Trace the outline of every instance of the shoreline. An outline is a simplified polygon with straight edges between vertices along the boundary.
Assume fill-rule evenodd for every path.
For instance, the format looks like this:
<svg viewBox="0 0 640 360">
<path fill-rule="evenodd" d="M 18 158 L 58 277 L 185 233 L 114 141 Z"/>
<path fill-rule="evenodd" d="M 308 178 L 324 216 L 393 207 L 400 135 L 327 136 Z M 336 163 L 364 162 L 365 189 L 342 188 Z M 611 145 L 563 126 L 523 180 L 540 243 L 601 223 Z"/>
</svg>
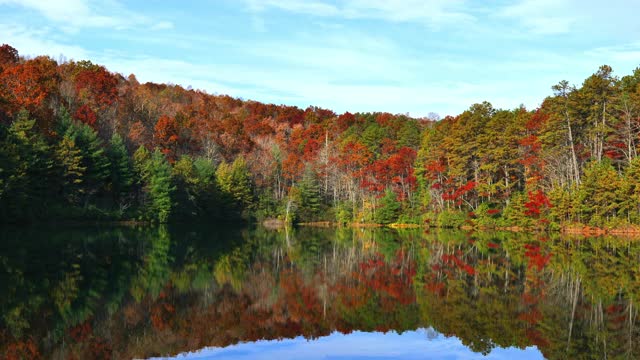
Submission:
<svg viewBox="0 0 640 360">
<path fill-rule="evenodd" d="M 559 230 L 555 230 L 535 228 L 529 228 L 518 226 L 494 227 L 479 227 L 464 225 L 457 228 L 464 231 L 497 231 L 520 232 L 536 232 L 534 233 L 544 232 L 557 233 L 569 235 L 578 235 L 594 237 L 609 235 L 611 236 L 630 237 L 640 237 L 640 225 L 633 225 L 617 228 L 601 228 L 578 224 L 562 226 Z M 349 223 L 345 225 L 341 225 L 337 223 L 328 221 L 310 222 L 296 224 L 297 226 L 320 227 L 334 227 L 369 228 L 380 228 L 384 227 L 396 229 L 415 229 L 419 228 L 432 229 L 457 229 L 455 228 L 449 228 L 426 225 L 406 223 L 393 223 L 388 225 L 373 223 Z"/>
</svg>

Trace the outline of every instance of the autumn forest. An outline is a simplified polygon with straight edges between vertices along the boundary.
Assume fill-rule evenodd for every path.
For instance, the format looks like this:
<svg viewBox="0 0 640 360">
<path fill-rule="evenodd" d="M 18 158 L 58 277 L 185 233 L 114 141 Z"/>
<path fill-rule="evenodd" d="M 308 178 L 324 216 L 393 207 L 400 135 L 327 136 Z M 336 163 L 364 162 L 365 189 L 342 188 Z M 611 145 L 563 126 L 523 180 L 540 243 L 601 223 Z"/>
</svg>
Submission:
<svg viewBox="0 0 640 360">
<path fill-rule="evenodd" d="M 134 75 L 124 76 L 89 61 L 56 61 L 49 57 L 23 58 L 10 44 L 0 47 L 0 218 L 2 222 L 29 223 L 44 221 L 103 221 L 178 222 L 208 220 L 253 222 L 276 218 L 289 223 L 327 222 L 341 224 L 412 224 L 445 227 L 559 229 L 580 226 L 627 229 L 640 224 L 640 159 L 638 153 L 640 130 L 640 69 L 620 78 L 605 64 L 577 86 L 564 81 L 550 85 L 550 94 L 537 109 L 497 109 L 487 102 L 472 105 L 459 116 L 420 118 L 384 113 L 342 113 L 311 106 L 305 109 L 244 100 L 169 84 L 139 83 Z"/>
</svg>

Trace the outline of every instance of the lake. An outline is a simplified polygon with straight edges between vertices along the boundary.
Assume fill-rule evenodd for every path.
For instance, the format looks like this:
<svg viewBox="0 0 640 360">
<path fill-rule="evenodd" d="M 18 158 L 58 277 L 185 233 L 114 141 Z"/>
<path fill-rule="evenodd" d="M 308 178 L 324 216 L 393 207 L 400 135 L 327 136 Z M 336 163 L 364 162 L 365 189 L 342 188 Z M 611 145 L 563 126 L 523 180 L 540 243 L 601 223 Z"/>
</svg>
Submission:
<svg viewBox="0 0 640 360">
<path fill-rule="evenodd" d="M 4 228 L 0 230 L 0 359 L 115 359 L 148 358 L 210 359 L 495 359 L 640 358 L 640 341 L 636 298 L 640 298 L 640 241 L 611 237 L 592 238 L 501 232 L 482 232 L 306 227 L 277 231 L 256 227 L 238 227 L 223 224 L 207 226 L 178 226 L 31 228 Z"/>
</svg>

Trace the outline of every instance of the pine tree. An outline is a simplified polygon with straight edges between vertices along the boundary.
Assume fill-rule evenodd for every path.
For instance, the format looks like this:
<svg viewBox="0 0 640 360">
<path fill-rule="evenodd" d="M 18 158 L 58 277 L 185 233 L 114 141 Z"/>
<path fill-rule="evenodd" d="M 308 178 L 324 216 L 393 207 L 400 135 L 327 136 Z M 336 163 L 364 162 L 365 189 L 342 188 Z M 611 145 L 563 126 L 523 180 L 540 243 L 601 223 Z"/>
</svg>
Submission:
<svg viewBox="0 0 640 360">
<path fill-rule="evenodd" d="M 61 185 L 61 194 L 66 201 L 73 204 L 78 202 L 83 191 L 80 185 L 83 181 L 83 176 L 86 170 L 82 163 L 82 158 L 81 151 L 75 146 L 75 142 L 68 136 L 64 136 L 61 141 L 56 147 L 55 154 L 55 158 L 60 171 L 60 176 L 62 180 Z"/>
<path fill-rule="evenodd" d="M 115 200 L 120 200 L 130 189 L 133 182 L 133 171 L 132 164 L 122 137 L 116 133 L 112 136 L 108 150 L 108 156 L 110 163 L 110 188 Z"/>
<path fill-rule="evenodd" d="M 52 177 L 53 162 L 51 158 L 51 151 L 40 132 L 35 127 L 35 120 L 31 119 L 29 113 L 23 110 L 19 112 L 16 118 L 8 129 L 5 134 L 2 148 L 3 158 L 0 164 L 0 178 L 3 185 L 3 189 L 0 195 L 0 214 L 8 221 L 18 221 L 30 219 L 43 214 L 49 205 L 50 191 L 47 181 L 42 181 Z"/>
<path fill-rule="evenodd" d="M 134 153 L 133 158 L 133 166 L 135 178 L 134 182 L 141 185 L 148 175 L 147 170 L 147 164 L 151 157 L 150 153 L 144 146 L 140 146 Z"/>
<path fill-rule="evenodd" d="M 150 203 L 147 210 L 150 217 L 155 219 L 162 223 L 166 223 L 169 219 L 171 215 L 173 204 L 172 195 L 175 190 L 172 182 L 171 167 L 164 155 L 157 148 L 152 155 L 150 160 L 147 164 L 147 169 L 148 175 L 147 179 L 146 190 L 150 199 Z"/>
<path fill-rule="evenodd" d="M 585 168 L 581 183 L 578 189 L 578 199 L 581 206 L 581 215 L 585 217 L 581 220 L 596 226 L 600 226 L 604 225 L 606 221 L 617 215 L 619 201 L 617 197 L 619 193 L 620 182 L 620 178 L 610 161 L 606 159 L 600 162 L 593 161 Z"/>
<path fill-rule="evenodd" d="M 640 157 L 636 157 L 631 160 L 624 173 L 619 190 L 618 200 L 620 198 L 620 212 L 625 216 L 629 222 L 636 223 L 640 220 Z"/>
<path fill-rule="evenodd" d="M 174 214 L 179 217 L 186 218 L 199 215 L 197 200 L 198 195 L 196 190 L 199 180 L 196 176 L 193 161 L 191 157 L 183 154 L 173 165 L 173 174 L 176 184 L 175 204 L 176 203 Z"/>
<path fill-rule="evenodd" d="M 194 176 L 197 180 L 196 184 L 193 185 L 198 206 L 202 213 L 200 214 L 210 218 L 220 218 L 222 214 L 219 204 L 220 195 L 216 183 L 215 175 L 216 169 L 214 164 L 210 159 L 203 157 L 199 157 L 194 160 L 193 165 Z"/>
<path fill-rule="evenodd" d="M 307 167 L 300 183 L 299 184 L 299 194 L 300 200 L 299 200 L 297 216 L 299 221 L 307 222 L 316 220 L 321 207 L 321 202 L 320 189 L 315 175 L 313 171 L 310 167 Z"/>
<path fill-rule="evenodd" d="M 529 227 L 532 223 L 531 219 L 526 215 L 527 208 L 524 206 L 527 201 L 527 195 L 521 192 L 513 193 L 508 205 L 503 212 L 503 216 L 506 221 L 505 225 L 512 226 L 522 226 Z"/>
<path fill-rule="evenodd" d="M 218 186 L 222 193 L 222 202 L 233 211 L 241 213 L 245 210 L 251 209 L 253 205 L 253 194 L 251 178 L 245 162 L 242 157 L 237 157 L 231 165 L 227 163 L 223 162 L 219 165 L 216 171 L 216 178 Z"/>
<path fill-rule="evenodd" d="M 105 192 L 107 183 L 110 176 L 110 170 L 111 166 L 103 145 L 102 141 L 98 136 L 97 132 L 88 125 L 68 119 L 68 114 L 62 113 L 59 127 L 66 128 L 64 136 L 68 136 L 81 151 L 83 160 L 82 164 L 86 169 L 83 186 L 84 192 L 84 206 L 88 205 L 90 201 L 94 196 Z"/>
<path fill-rule="evenodd" d="M 375 214 L 375 219 L 377 223 L 382 224 L 389 224 L 397 221 L 399 213 L 400 208 L 400 204 L 397 200 L 396 194 L 389 188 L 387 188 L 384 195 L 380 201 L 380 205 Z"/>
</svg>

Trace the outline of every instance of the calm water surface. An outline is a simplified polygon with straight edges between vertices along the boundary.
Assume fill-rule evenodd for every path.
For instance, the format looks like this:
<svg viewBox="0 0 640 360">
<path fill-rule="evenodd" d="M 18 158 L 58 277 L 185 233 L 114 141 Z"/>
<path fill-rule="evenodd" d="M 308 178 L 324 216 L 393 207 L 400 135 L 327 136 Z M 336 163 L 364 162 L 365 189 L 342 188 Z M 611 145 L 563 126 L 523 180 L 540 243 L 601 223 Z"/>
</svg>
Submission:
<svg viewBox="0 0 640 360">
<path fill-rule="evenodd" d="M 563 238 L 554 236 L 501 233 L 428 232 L 422 230 L 300 228 L 280 231 L 219 225 L 206 227 L 82 227 L 30 230 L 5 228 L 0 231 L 0 359 L 115 359 L 176 357 L 180 359 L 491 359 L 640 358 L 640 340 L 636 299 L 640 294 L 640 242 L 616 238 Z"/>
</svg>

